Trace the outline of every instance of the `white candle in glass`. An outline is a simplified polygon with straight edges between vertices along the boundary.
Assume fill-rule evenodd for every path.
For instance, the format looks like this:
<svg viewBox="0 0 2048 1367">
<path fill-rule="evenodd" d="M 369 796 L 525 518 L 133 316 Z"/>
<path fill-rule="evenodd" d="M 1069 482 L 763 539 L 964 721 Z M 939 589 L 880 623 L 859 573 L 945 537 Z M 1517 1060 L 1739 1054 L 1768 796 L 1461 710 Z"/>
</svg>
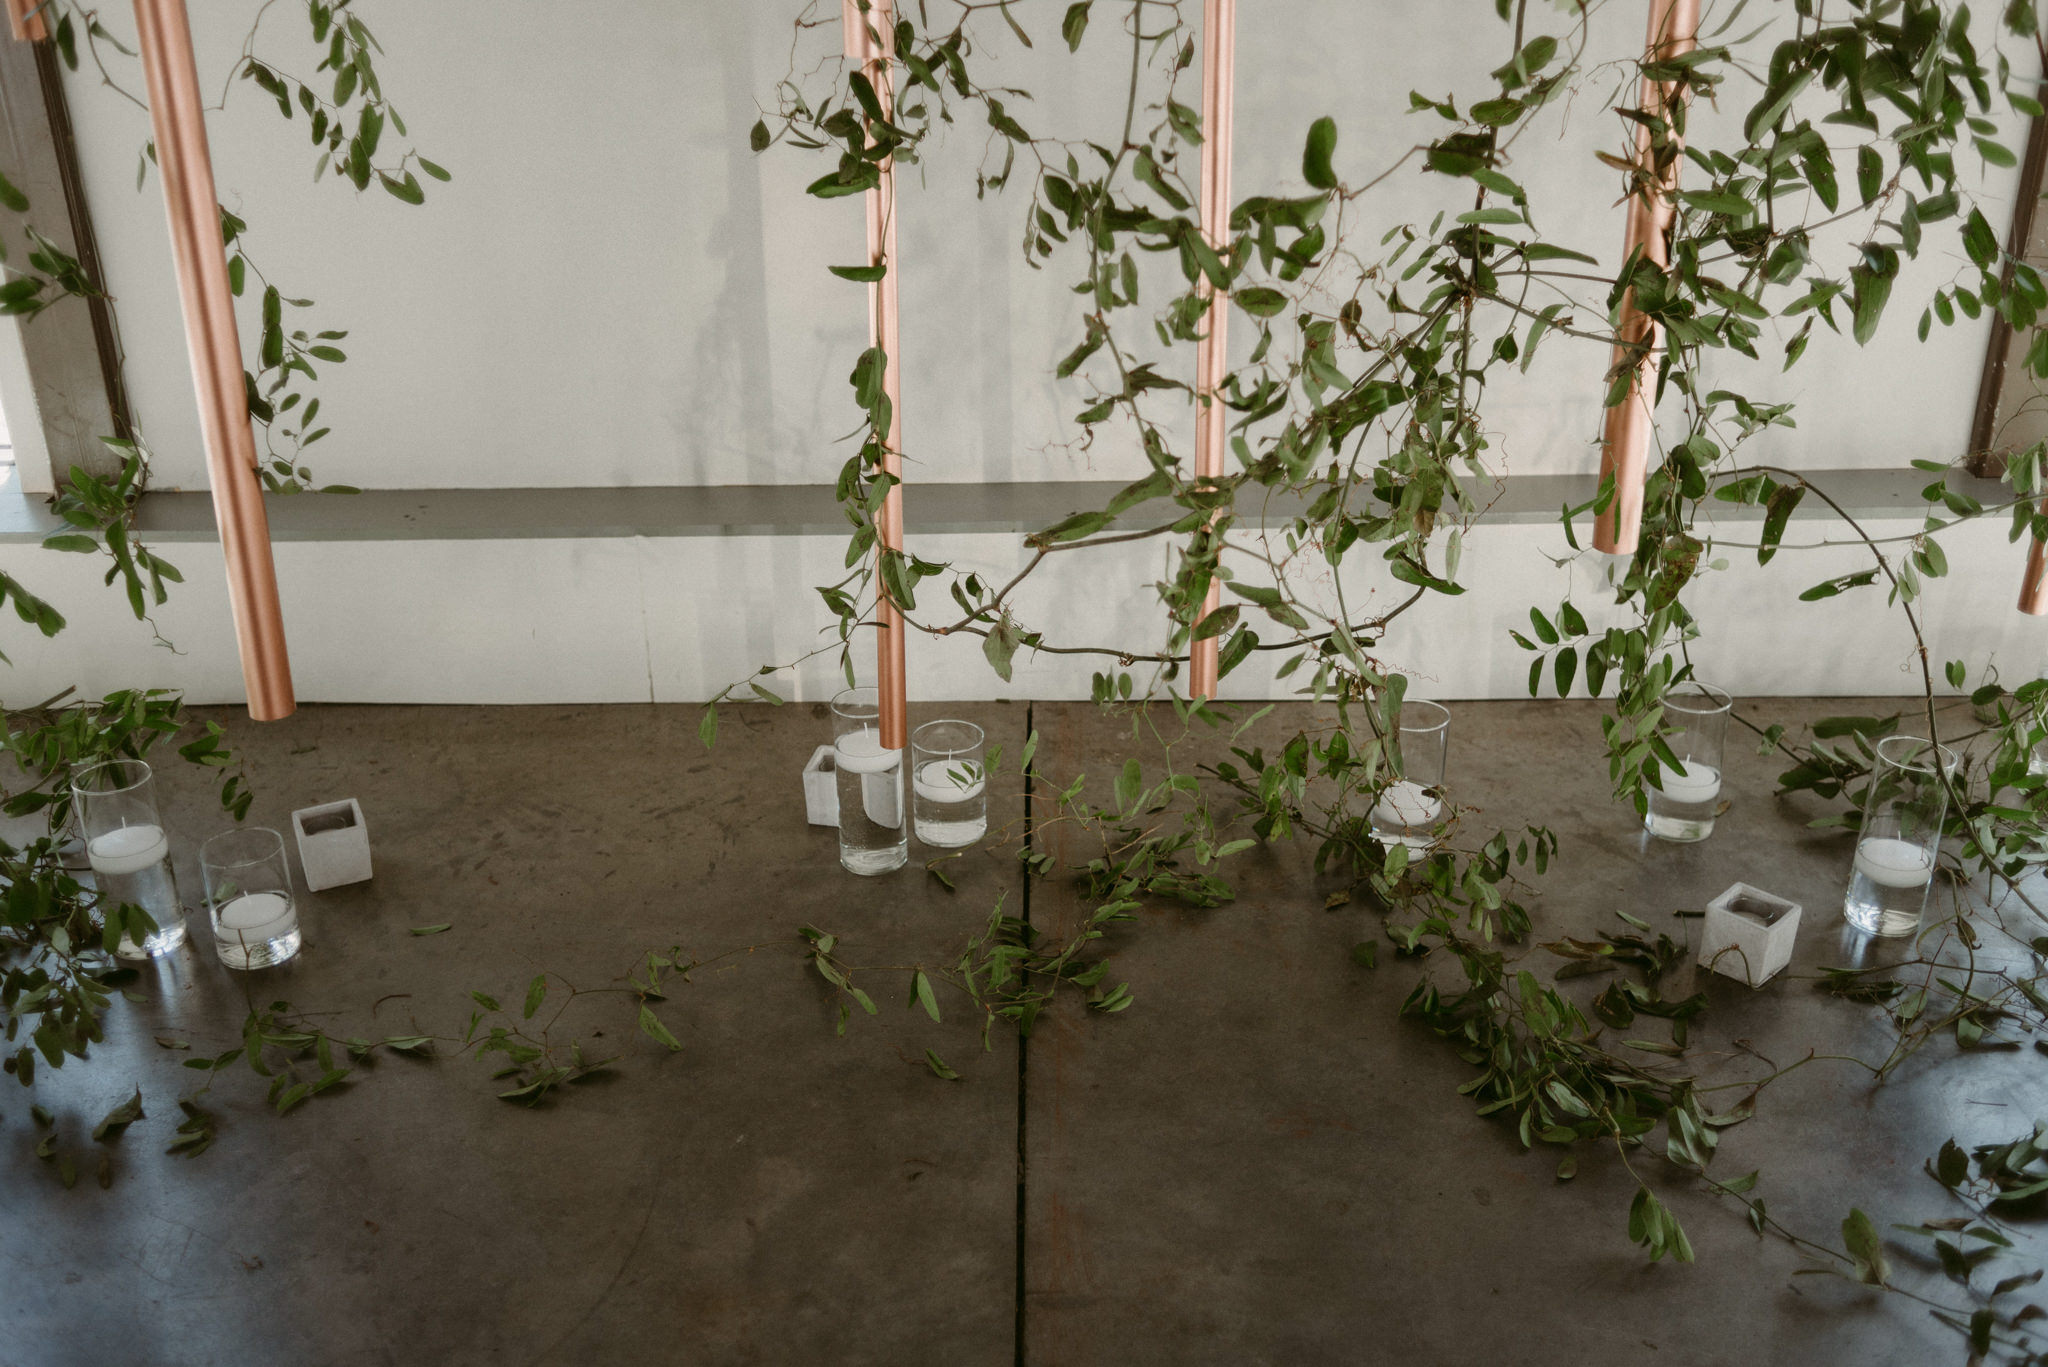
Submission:
<svg viewBox="0 0 2048 1367">
<path fill-rule="evenodd" d="M 884 749 L 881 745 L 878 730 L 864 729 L 838 736 L 835 741 L 835 759 L 839 766 L 851 772 L 864 774 L 886 772 L 900 764 L 902 753 L 901 749 Z"/>
<path fill-rule="evenodd" d="M 170 851 L 167 836 L 159 826 L 148 824 L 121 827 L 95 836 L 87 846 L 88 863 L 96 874 L 114 876 L 139 872 L 165 859 Z"/>
<path fill-rule="evenodd" d="M 980 795 L 985 787 L 979 764 L 972 761 L 932 760 L 922 765 L 915 771 L 914 784 L 918 795 L 931 802 L 952 803 L 968 801 Z"/>
<path fill-rule="evenodd" d="M 1431 824 L 1440 816 L 1443 806 L 1442 800 L 1429 793 L 1423 785 L 1402 779 L 1392 784 L 1380 795 L 1371 812 L 1371 822 L 1381 828 L 1415 827 Z"/>
<path fill-rule="evenodd" d="M 284 937 L 296 929 L 296 918 L 291 899 L 280 892 L 257 892 L 242 895 L 221 906 L 216 913 L 217 927 L 225 936 L 230 932 L 245 941 L 267 941 Z"/>
<path fill-rule="evenodd" d="M 1854 861 L 1857 871 L 1878 885 L 1895 888 L 1912 888 L 1924 885 L 1931 877 L 1935 865 L 1931 853 L 1919 844 L 1891 837 L 1871 837 L 1858 842 Z"/>
<path fill-rule="evenodd" d="M 1721 774 L 1716 767 L 1698 761 L 1684 760 L 1675 771 L 1667 766 L 1661 769 L 1659 776 L 1663 795 L 1673 802 L 1691 804 L 1711 802 L 1717 798 L 1721 789 Z"/>
</svg>

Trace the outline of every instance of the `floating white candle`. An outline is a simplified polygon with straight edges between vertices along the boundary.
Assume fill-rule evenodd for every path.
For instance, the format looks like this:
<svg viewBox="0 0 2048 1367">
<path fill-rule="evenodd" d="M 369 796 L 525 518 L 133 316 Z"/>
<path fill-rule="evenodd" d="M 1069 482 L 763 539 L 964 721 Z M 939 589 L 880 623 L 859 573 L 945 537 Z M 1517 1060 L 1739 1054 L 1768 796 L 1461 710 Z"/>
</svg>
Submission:
<svg viewBox="0 0 2048 1367">
<path fill-rule="evenodd" d="M 296 929 L 296 918 L 291 899 L 278 892 L 258 892 L 240 896 L 221 906 L 215 914 L 219 932 L 234 932 L 236 938 L 247 941 L 262 941 L 282 938 Z"/>
<path fill-rule="evenodd" d="M 870 728 L 837 737 L 835 743 L 835 762 L 842 768 L 850 772 L 865 774 L 882 773 L 894 768 L 901 762 L 902 754 L 901 749 L 884 749 L 881 745 L 878 731 Z"/>
<path fill-rule="evenodd" d="M 1873 837 L 1862 840 L 1856 848 L 1854 863 L 1856 870 L 1876 884 L 1894 888 L 1913 888 L 1927 884 L 1932 874 L 1934 862 L 1929 852 L 1920 845 L 1895 838 Z"/>
<path fill-rule="evenodd" d="M 1386 829 L 1429 825 L 1438 819 L 1443 807 L 1442 800 L 1427 792 L 1425 786 L 1403 779 L 1391 785 L 1380 795 L 1371 812 L 1371 821 L 1375 826 Z"/>
<path fill-rule="evenodd" d="M 169 851 L 168 837 L 159 826 L 146 824 L 121 827 L 94 837 L 88 844 L 87 853 L 90 866 L 96 874 L 114 876 L 136 873 L 150 867 L 167 858 Z"/>
<path fill-rule="evenodd" d="M 1674 802 L 1689 804 L 1702 804 L 1716 800 L 1721 789 L 1721 773 L 1716 767 L 1688 760 L 1681 761 L 1678 769 L 1662 768 L 1659 777 L 1664 797 Z"/>
<path fill-rule="evenodd" d="M 958 803 L 971 800 L 981 795 L 985 786 L 979 763 L 971 761 L 936 760 L 927 762 L 915 771 L 914 786 L 918 795 L 928 801 L 940 803 Z"/>
</svg>

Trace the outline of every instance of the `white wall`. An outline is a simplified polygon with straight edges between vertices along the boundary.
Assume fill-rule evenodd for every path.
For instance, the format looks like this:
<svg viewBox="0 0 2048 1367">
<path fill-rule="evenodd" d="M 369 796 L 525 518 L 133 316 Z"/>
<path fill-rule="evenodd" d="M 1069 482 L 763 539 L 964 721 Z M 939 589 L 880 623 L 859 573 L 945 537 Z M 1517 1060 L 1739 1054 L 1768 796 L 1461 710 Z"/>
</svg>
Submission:
<svg viewBox="0 0 2048 1367">
<path fill-rule="evenodd" d="M 334 435 L 316 449 L 323 477 L 372 488 L 810 482 L 832 478 L 855 414 L 844 380 L 864 333 L 863 291 L 823 269 L 860 259 L 861 212 L 856 200 L 816 201 L 801 192 L 831 161 L 784 147 L 756 157 L 746 134 L 787 64 L 797 0 L 593 0 L 570 15 L 528 0 L 365 3 L 386 48 L 382 79 L 423 151 L 456 173 L 421 209 L 312 177 L 304 117 L 285 125 L 263 92 L 241 81 L 211 125 L 222 199 L 251 223 L 250 250 L 287 292 L 315 298 L 320 323 L 350 328 L 350 362 L 325 377 Z M 1122 475 L 1136 458 L 1112 441 L 1071 453 L 1082 390 L 1052 387 L 1050 369 L 1078 336 L 1071 263 L 1029 270 L 1019 252 L 1024 188 L 976 203 L 971 175 L 988 130 L 966 119 L 902 187 L 905 401 L 912 478 L 965 481 Z M 1446 125 L 1408 110 L 1408 90 L 1475 92 L 1510 45 L 1487 0 L 1266 0 L 1240 27 L 1237 193 L 1298 192 L 1302 134 L 1317 114 L 1338 119 L 1340 174 L 1358 184 Z M 1772 438 L 1782 458 L 1811 467 L 1897 466 L 1913 455 L 1951 454 L 1965 441 L 1988 325 L 1962 326 L 1915 343 L 1916 302 L 1958 267 L 1944 227 L 1929 230 L 1933 251 L 1899 284 L 1892 326 L 1869 349 L 1823 334 L 1795 374 L 1777 379 L 1777 358 L 1725 373 L 1801 405 L 1800 431 Z M 88 63 L 70 84 L 89 194 L 128 352 L 128 381 L 167 488 L 205 485 L 158 185 L 134 186 L 147 117 L 101 86 Z M 1640 3 L 1596 6 L 1586 63 L 1600 68 L 1585 94 L 1546 111 L 1515 148 L 1511 172 L 1533 188 L 1542 230 L 1614 264 L 1621 236 L 1620 179 L 1592 155 L 1622 146 L 1621 125 L 1603 101 L 1642 42 Z M 1037 99 L 1012 103 L 1032 132 L 1100 136 L 1117 124 L 1126 51 L 1106 0 L 1077 62 L 1051 32 L 1064 0 L 1018 0 L 1043 41 L 1027 55 L 989 18 L 989 49 Z M 1526 379 L 1503 381 L 1489 409 L 1507 466 L 1521 472 L 1594 469 L 1604 348 L 1556 338 Z M 1409 166 L 1354 207 L 1365 244 L 1394 223 L 1468 206 L 1469 187 Z M 195 40 L 208 89 L 228 67 L 261 0 L 213 0 L 194 9 Z M 305 75 L 314 64 L 290 6 L 267 18 L 258 49 Z M 1720 110 L 1698 110 L 1694 130 L 1706 142 L 1734 133 L 1756 87 L 1736 76 Z M 2008 219 L 2012 174 L 1969 167 L 1994 222 Z M 804 64 L 837 44 L 836 23 L 803 37 Z M 1822 252 L 1839 263 L 1867 224 L 1835 231 Z M 2017 149 L 2023 131 L 2003 107 L 1993 115 Z M 1978 6 L 1987 50 L 1996 6 Z"/>
<path fill-rule="evenodd" d="M 389 52 L 379 67 L 420 148 L 457 175 L 420 209 L 311 178 L 304 119 L 284 124 L 261 92 L 241 84 L 211 126 L 222 199 L 250 222 L 249 250 L 286 291 L 318 299 L 314 325 L 348 327 L 350 362 L 326 374 L 321 478 L 386 488 L 823 482 L 833 477 L 854 417 L 844 379 L 866 326 L 863 291 L 824 272 L 861 254 L 859 205 L 801 193 L 829 164 L 783 148 L 755 157 L 746 134 L 787 62 L 796 0 L 593 0 L 572 14 L 527 0 L 360 1 Z M 302 698 L 410 702 L 692 699 L 805 648 L 827 620 L 809 585 L 838 577 L 839 545 L 816 538 L 281 544 L 277 560 Z M 971 173 L 985 130 L 963 126 L 902 184 L 905 401 L 912 480 L 959 481 L 1125 476 L 1137 462 L 1114 438 L 1072 451 L 1081 390 L 1049 379 L 1078 321 L 1066 265 L 1031 271 L 1017 251 L 1022 195 L 975 200 Z M 1265 0 L 1240 28 L 1237 194 L 1297 190 L 1302 132 L 1317 114 L 1338 119 L 1340 175 L 1358 184 L 1442 125 L 1408 111 L 1407 90 L 1473 92 L 1508 50 L 1489 0 Z M 1800 405 L 1798 431 L 1772 434 L 1758 451 L 1806 468 L 1886 466 L 1959 452 L 1967 434 L 1986 328 L 1966 325 L 1914 342 L 1918 301 L 1961 262 L 1938 228 L 1933 251 L 1899 284 L 1885 334 L 1868 349 L 1823 333 L 1798 371 L 1716 364 L 1718 377 Z M 86 69 L 70 85 L 90 196 L 128 354 L 128 385 L 168 488 L 205 484 L 158 185 L 134 188 L 146 119 Z M 153 647 L 89 560 L 6 546 L 0 564 L 51 597 L 75 624 L 53 643 L 6 634 L 21 695 L 145 682 L 186 686 L 202 702 L 241 696 L 215 547 L 175 548 L 188 579 L 160 620 L 182 655 Z M 1739 692 L 1893 693 L 1912 686 L 1902 628 L 1871 593 L 1804 608 L 1790 594 L 1831 572 L 1818 557 L 1785 555 L 1766 573 L 1737 568 L 1704 588 L 1702 663 Z M 1555 528 L 1482 527 L 1466 549 L 1468 596 L 1418 613 L 1382 652 L 1442 696 L 1520 695 L 1527 662 L 1504 632 L 1566 589 Z M 1621 233 L 1618 178 L 1592 157 L 1625 141 L 1606 99 L 1641 40 L 1639 3 L 1596 5 L 1588 57 L 1608 84 L 1550 109 L 1516 148 L 1512 174 L 1535 188 L 1544 233 L 1614 263 Z M 1520 474 L 1594 469 L 1604 347 L 1557 339 L 1526 378 L 1503 379 L 1488 408 L 1502 466 Z M 1106 3 L 1078 63 L 1052 37 L 1064 0 L 1016 0 L 1043 40 L 1025 57 L 991 24 L 991 47 L 1040 98 L 1015 108 L 1032 130 L 1084 134 L 1115 118 L 1125 53 Z M 1951 538 L 1956 577 L 1933 590 L 1926 611 L 1945 655 L 1997 652 L 2010 677 L 2042 668 L 2039 624 L 2011 613 L 2019 557 L 1994 527 Z M 1025 620 L 1072 636 L 1153 647 L 1158 546 L 1047 573 L 1022 600 Z M 919 642 L 913 672 L 923 697 L 1085 695 L 1092 661 L 1022 660 L 1006 687 L 980 663 L 978 641 Z M 1463 184 L 1403 171 L 1355 206 L 1374 242 L 1382 225 L 1470 204 Z M 261 0 L 210 0 L 193 15 L 203 80 L 218 83 Z M 1014 566 L 1018 550 L 1004 538 L 916 538 L 922 555 Z M 281 65 L 311 74 L 296 15 L 278 7 L 258 44 Z M 1722 108 L 1694 116 L 1706 141 L 1737 124 L 1756 91 L 1733 77 Z M 2012 175 L 1972 170 L 1990 217 L 2005 221 Z M 1226 681 L 1237 696 L 1271 691 L 1264 659 Z M 801 696 L 830 692 L 830 663 L 803 670 Z M 837 47 L 830 25 L 802 39 L 805 55 Z M 2003 109 L 1994 115 L 2015 149 L 2023 132 Z M 1839 260 L 1854 225 L 1823 248 Z"/>
<path fill-rule="evenodd" d="M 795 608 L 839 566 L 843 548 L 829 537 L 282 543 L 277 549 L 294 671 L 301 700 L 406 703 L 664 702 L 701 700 L 758 668 L 830 644 L 823 613 Z M 1874 588 L 1812 605 L 1794 601 L 1800 589 L 1869 564 L 1858 550 L 1782 553 L 1764 571 L 1739 550 L 1689 598 L 1707 628 L 1693 655 L 1702 674 L 1741 695 L 1892 695 L 1918 690 L 1918 665 L 1907 625 Z M 4 634 L 18 697 L 43 697 L 76 680 L 90 693 L 141 682 L 186 688 L 194 701 L 240 701 L 242 691 L 217 544 L 170 548 L 188 581 L 156 619 L 180 653 L 152 647 L 91 559 L 0 546 L 0 570 L 35 573 L 34 586 L 72 618 L 72 628 L 49 642 L 21 627 Z M 1606 625 L 1597 555 L 1561 571 L 1549 559 L 1567 550 L 1553 526 L 1497 526 L 1470 539 L 1463 597 L 1431 600 L 1398 622 L 1374 655 L 1415 678 L 1417 693 L 1452 698 L 1524 697 L 1529 657 L 1508 638 L 1535 603 L 1548 611 L 1569 591 L 1597 631 Z M 1936 666 L 1950 657 L 1995 662 L 2008 683 L 2048 671 L 2044 623 L 2014 612 L 2020 558 L 1998 527 L 1981 525 L 1945 539 L 1953 575 L 1931 585 L 1921 608 Z M 1025 625 L 1057 628 L 1062 642 L 1156 649 L 1161 620 L 1148 586 L 1164 569 L 1162 546 L 1146 545 L 1115 554 L 1054 559 L 1017 602 Z M 1004 685 L 984 663 L 978 638 L 911 639 L 910 674 L 918 698 L 1086 698 L 1091 672 L 1114 665 L 1099 658 L 1017 655 L 1014 682 Z M 998 537 L 935 537 L 932 552 L 1005 576 L 1022 562 Z M 1223 682 L 1227 698 L 1285 697 L 1308 676 L 1275 685 L 1278 654 L 1257 656 Z M 829 653 L 771 682 L 786 697 L 819 701 L 842 686 Z M 1352 604 L 1390 604 L 1406 593 L 1364 558 L 1345 577 Z M 1918 520 L 1873 521 L 1873 536 L 1910 535 Z M 1798 521 L 1788 541 L 1819 540 L 1828 523 Z M 868 678 L 871 650 L 858 649 L 855 661 Z M 1754 535 L 1751 522 L 1729 529 L 1735 540 Z"/>
</svg>

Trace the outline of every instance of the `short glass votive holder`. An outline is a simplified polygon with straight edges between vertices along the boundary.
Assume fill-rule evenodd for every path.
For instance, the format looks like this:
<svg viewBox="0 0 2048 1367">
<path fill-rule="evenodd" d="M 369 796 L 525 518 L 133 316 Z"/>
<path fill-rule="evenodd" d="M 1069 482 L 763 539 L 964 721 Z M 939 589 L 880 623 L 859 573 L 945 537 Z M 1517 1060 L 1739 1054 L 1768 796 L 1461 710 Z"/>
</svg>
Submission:
<svg viewBox="0 0 2048 1367">
<path fill-rule="evenodd" d="M 916 837 L 925 845 L 945 850 L 977 844 L 986 834 L 986 780 L 983 730 L 973 723 L 950 719 L 930 722 L 916 728 L 911 735 L 913 812 Z"/>
<path fill-rule="evenodd" d="M 831 702 L 834 726 L 834 765 L 837 786 L 840 863 L 849 871 L 861 875 L 880 875 L 902 867 L 908 859 L 909 823 L 904 820 L 904 751 L 882 746 L 878 691 L 870 686 L 843 690 Z"/>
<path fill-rule="evenodd" d="M 1845 898 L 1845 917 L 1852 926 L 1867 934 L 1890 937 L 1912 935 L 1919 930 L 1939 852 L 1950 780 L 1958 763 L 1953 751 L 1928 739 L 1894 735 L 1878 742 Z"/>
<path fill-rule="evenodd" d="M 74 775 L 71 787 L 73 813 L 98 892 L 102 917 L 114 916 L 123 905 L 138 908 L 156 924 L 139 942 L 124 928 L 115 951 L 120 958 L 143 960 L 168 954 L 186 942 L 185 911 L 175 883 L 167 834 L 157 808 L 151 767 L 140 759 L 112 759 L 91 765 Z"/>
<path fill-rule="evenodd" d="M 1376 795 L 1369 816 L 1370 831 L 1381 843 L 1425 850 L 1435 842 L 1435 829 L 1443 814 L 1442 787 L 1446 770 L 1449 711 L 1441 703 L 1411 698 L 1404 701 L 1399 712 L 1397 747 L 1392 760 L 1393 780 Z"/>
<path fill-rule="evenodd" d="M 300 950 L 302 938 L 283 837 L 273 829 L 253 827 L 233 830 L 214 836 L 201 847 L 201 866 L 218 956 L 228 968 L 246 970 L 284 964 Z"/>
<path fill-rule="evenodd" d="M 1651 835 L 1670 842 L 1687 843 L 1704 840 L 1712 834 L 1722 783 L 1722 756 L 1732 698 L 1722 690 L 1702 683 L 1683 683 L 1672 689 L 1663 700 L 1667 744 L 1680 762 L 1678 769 L 1660 765 L 1656 784 L 1646 783 L 1647 808 L 1643 824 Z"/>
</svg>

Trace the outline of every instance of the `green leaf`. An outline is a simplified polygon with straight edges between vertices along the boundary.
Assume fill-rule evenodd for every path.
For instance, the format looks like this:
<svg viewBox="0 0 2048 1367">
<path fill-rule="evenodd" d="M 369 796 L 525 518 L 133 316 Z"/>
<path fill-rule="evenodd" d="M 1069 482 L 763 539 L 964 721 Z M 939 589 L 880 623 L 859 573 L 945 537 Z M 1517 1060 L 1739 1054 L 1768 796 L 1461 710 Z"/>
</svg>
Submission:
<svg viewBox="0 0 2048 1367">
<path fill-rule="evenodd" d="M 452 928 L 452 923 L 438 923 L 430 925 L 412 927 L 409 933 L 414 936 L 426 936 L 438 934 L 448 931 Z"/>
<path fill-rule="evenodd" d="M 70 552 L 79 552 L 88 553 L 97 551 L 101 544 L 93 537 L 82 534 L 72 533 L 70 534 L 54 534 L 45 538 L 42 544 L 45 549 Z"/>
<path fill-rule="evenodd" d="M 750 131 L 750 149 L 757 153 L 766 150 L 771 143 L 772 137 L 764 121 L 757 120 Z M 422 167 L 429 170 L 429 174 L 433 174 L 433 169 L 429 168 L 427 163 L 422 160 Z"/>
<path fill-rule="evenodd" d="M 1884 167 L 1882 156 L 1874 146 L 1866 144 L 1858 148 L 1857 171 L 1858 190 L 1863 204 L 1868 205 L 1876 199 L 1882 188 Z"/>
<path fill-rule="evenodd" d="M 672 1052 L 679 1052 L 683 1046 L 654 1013 L 650 1006 L 643 1002 L 639 1014 L 639 1027 L 642 1032 Z"/>
<path fill-rule="evenodd" d="M 1337 128 L 1333 118 L 1324 115 L 1313 123 L 1307 136 L 1302 163 L 1304 180 L 1311 186 L 1321 190 L 1335 190 L 1339 183 L 1333 167 L 1333 157 L 1337 142 Z"/>
<path fill-rule="evenodd" d="M 423 157 L 416 157 L 419 166 L 429 176 L 439 181 L 448 182 L 452 180 L 451 173 L 439 165 Z"/>
<path fill-rule="evenodd" d="M 131 1098 L 112 1109 L 101 1119 L 92 1132 L 93 1141 L 102 1141 L 110 1135 L 117 1137 L 127 1126 L 145 1117 L 138 1087 Z"/>
<path fill-rule="evenodd" d="M 1277 289 L 1262 286 L 1238 290 L 1232 296 L 1237 305 L 1250 315 L 1262 318 L 1274 316 L 1286 308 L 1289 301 L 1287 296 Z"/>
<path fill-rule="evenodd" d="M 548 991 L 545 971 L 535 977 L 529 984 L 523 1008 L 523 1019 L 531 1019 L 542 1004 Z"/>
<path fill-rule="evenodd" d="M 408 204 L 415 205 L 423 205 L 425 197 L 423 188 L 412 173 L 405 172 L 402 181 L 380 171 L 376 173 L 381 184 L 392 196 Z"/>
<path fill-rule="evenodd" d="M 1854 1262 L 1859 1280 L 1878 1285 L 1887 1284 L 1890 1269 L 1882 1251 L 1881 1240 L 1873 1223 L 1867 1215 L 1859 1209 L 1853 1208 L 1842 1224 L 1844 1243 Z"/>
<path fill-rule="evenodd" d="M 916 969 L 913 974 L 909 1004 L 913 1007 L 921 1006 L 935 1023 L 941 1021 L 940 1009 L 929 978 L 922 969 Z"/>
<path fill-rule="evenodd" d="M 835 276 L 851 281 L 866 283 L 874 283 L 883 280 L 888 272 L 885 263 L 869 266 L 828 266 L 828 271 Z"/>
<path fill-rule="evenodd" d="M 960 1074 L 950 1066 L 932 1050 L 928 1048 L 925 1051 L 925 1062 L 930 1071 L 936 1076 L 944 1080 L 953 1081 L 960 1080 Z"/>
<path fill-rule="evenodd" d="M 1068 7 L 1063 19 L 1061 29 L 1062 36 L 1071 51 L 1078 51 L 1089 22 L 1093 0 L 1079 0 Z"/>
</svg>

